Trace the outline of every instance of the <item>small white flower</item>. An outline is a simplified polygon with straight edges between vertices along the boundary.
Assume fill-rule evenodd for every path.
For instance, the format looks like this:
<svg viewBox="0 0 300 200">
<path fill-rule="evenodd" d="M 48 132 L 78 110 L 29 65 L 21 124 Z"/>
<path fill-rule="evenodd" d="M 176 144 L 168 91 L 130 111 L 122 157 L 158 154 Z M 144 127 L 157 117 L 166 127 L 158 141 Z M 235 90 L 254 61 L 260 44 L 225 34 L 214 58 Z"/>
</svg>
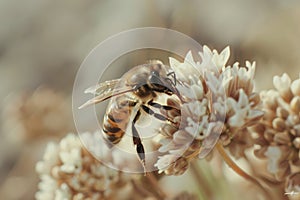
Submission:
<svg viewBox="0 0 300 200">
<path fill-rule="evenodd" d="M 217 51 L 218 50 L 213 50 L 213 55 L 212 60 L 215 65 L 216 65 L 219 70 L 220 70 L 225 67 L 230 55 L 230 49 L 228 45 L 227 47 L 223 49 L 223 50 L 219 55 Z"/>
<path fill-rule="evenodd" d="M 158 161 L 156 162 L 154 166 L 158 168 L 159 169 L 158 173 L 161 173 L 166 169 L 180 157 L 177 155 L 171 154 L 167 154 L 169 155 L 160 156 L 158 157 Z"/>
<path fill-rule="evenodd" d="M 250 107 L 249 103 L 248 98 L 242 89 L 239 92 L 239 98 L 237 103 L 236 100 L 232 98 L 228 98 L 227 103 L 227 113 L 232 113 L 228 121 L 229 125 L 233 127 L 241 127 L 244 125 L 247 118 L 248 112 L 249 114 Z"/>
<path fill-rule="evenodd" d="M 175 132 L 173 136 L 173 140 L 177 147 L 179 146 L 183 146 L 188 145 L 193 141 L 194 137 L 186 132 L 187 131 L 182 130 L 178 130 L 180 131 Z"/>
<path fill-rule="evenodd" d="M 94 156 L 99 160 L 104 160 L 107 162 L 113 162 L 112 159 L 111 154 L 112 156 L 112 151 L 114 151 L 114 149 L 111 149 L 107 146 L 105 141 L 102 136 L 103 133 L 99 132 L 101 131 L 97 131 L 93 134 L 89 133 L 90 132 L 82 133 L 80 134 L 80 138 L 85 148 Z"/>
<path fill-rule="evenodd" d="M 211 50 L 206 46 L 204 44 L 203 48 L 203 52 L 199 52 L 199 54 L 201 58 L 201 62 L 197 62 L 197 67 L 201 72 L 210 71 L 217 72 L 218 70 L 218 69 L 212 61 L 212 58 L 213 54 Z"/>
<path fill-rule="evenodd" d="M 59 146 L 60 144 L 60 149 L 63 151 L 68 151 L 73 148 L 79 148 L 77 147 L 81 145 L 80 140 L 78 140 L 78 138 L 73 134 L 71 133 L 66 136 L 66 137 L 61 140 Z"/>
<path fill-rule="evenodd" d="M 43 159 L 49 162 L 53 163 L 57 161 L 57 157 L 58 153 L 59 152 L 57 147 L 58 145 L 53 142 L 49 142 L 51 143 L 48 143 L 46 148 L 45 153 L 43 157 Z"/>
<path fill-rule="evenodd" d="M 68 188 L 67 184 L 63 183 L 60 187 L 60 188 L 55 191 L 55 200 L 66 200 L 71 199 L 71 193 L 69 187 Z"/>
<path fill-rule="evenodd" d="M 82 164 L 81 155 L 81 148 L 76 148 L 78 149 L 73 149 L 69 152 L 62 152 L 59 154 L 60 158 L 63 163 L 62 167 L 61 165 L 61 170 L 67 173 L 73 173 L 76 169 L 80 170 Z"/>
<path fill-rule="evenodd" d="M 247 60 L 245 64 L 247 69 L 246 75 L 247 74 L 246 78 L 249 80 L 253 80 L 256 67 L 256 62 L 254 62 L 251 64 L 252 63 L 248 61 Z M 244 80 L 246 80 L 245 78 Z"/>
<path fill-rule="evenodd" d="M 300 78 L 295 80 L 294 80 L 291 85 L 291 89 L 292 93 L 296 96 L 300 96 Z"/>
<path fill-rule="evenodd" d="M 187 119 L 188 123 L 188 125 L 185 129 L 193 138 L 197 139 L 202 140 L 206 137 L 208 136 L 207 132 L 206 130 L 209 125 L 208 116 L 206 115 L 202 117 L 201 120 L 196 122 L 194 121 L 190 118 Z"/>
<path fill-rule="evenodd" d="M 38 185 L 39 190 L 36 194 L 35 196 L 37 200 L 53 200 L 54 198 L 54 194 L 56 190 L 58 187 L 58 185 L 55 179 L 48 175 L 43 175 L 39 178 L 41 178 L 41 181 Z"/>
<path fill-rule="evenodd" d="M 173 141 L 173 140 L 166 138 L 164 138 L 160 140 L 161 147 L 158 149 L 160 153 L 161 152 L 167 152 L 173 149 L 175 149 L 176 146 L 174 142 Z"/>
<path fill-rule="evenodd" d="M 198 75 L 200 74 L 198 70 L 197 72 L 196 64 L 193 60 L 191 50 L 186 56 L 184 62 L 182 63 L 177 60 L 174 58 L 170 57 L 169 60 L 170 66 L 174 71 L 176 75 L 176 78 L 182 81 L 188 82 L 189 80 L 189 75 Z"/>
<path fill-rule="evenodd" d="M 267 152 L 266 150 L 265 155 L 268 159 L 268 171 L 271 173 L 275 174 L 280 170 L 278 164 L 278 162 L 281 157 L 281 151 L 279 147 L 275 146 L 270 146 L 267 148 Z"/>
<path fill-rule="evenodd" d="M 48 143 L 46 148 L 45 153 L 43 157 L 44 162 L 38 162 L 36 165 L 36 171 L 39 173 L 45 173 L 43 174 L 49 173 L 51 172 L 51 168 L 58 162 L 58 153 L 59 155 L 58 145 L 53 142 L 49 142 L 51 143 Z"/>
<path fill-rule="evenodd" d="M 208 103 L 206 99 L 203 99 L 203 101 L 196 101 L 190 102 L 183 104 L 182 109 L 182 113 L 180 114 L 184 117 L 188 117 L 189 116 L 193 118 L 193 120 L 198 121 L 200 121 L 202 117 L 206 115 Z"/>
<path fill-rule="evenodd" d="M 221 76 L 216 76 L 215 74 L 211 73 L 207 73 L 206 76 L 206 83 L 209 89 L 214 96 L 225 97 L 226 88 L 228 88 L 229 81 L 233 78 L 231 77 L 223 77 L 223 75 Z"/>
<path fill-rule="evenodd" d="M 273 84 L 276 89 L 277 89 L 280 94 L 286 94 L 286 92 L 290 90 L 291 80 L 289 76 L 285 73 L 280 77 L 281 76 L 274 76 L 273 80 Z"/>
</svg>

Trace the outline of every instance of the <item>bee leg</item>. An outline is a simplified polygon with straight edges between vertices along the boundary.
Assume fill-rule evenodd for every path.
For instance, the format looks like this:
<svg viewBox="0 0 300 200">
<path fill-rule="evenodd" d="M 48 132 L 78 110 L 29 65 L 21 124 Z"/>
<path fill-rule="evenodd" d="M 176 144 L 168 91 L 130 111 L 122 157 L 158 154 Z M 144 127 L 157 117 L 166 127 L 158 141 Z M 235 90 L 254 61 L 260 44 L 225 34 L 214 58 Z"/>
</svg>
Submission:
<svg viewBox="0 0 300 200">
<path fill-rule="evenodd" d="M 132 128 L 133 142 L 135 146 L 136 144 L 136 150 L 139 158 L 144 168 L 144 172 L 146 172 L 145 165 L 146 165 L 145 162 L 145 154 L 144 147 L 142 143 L 141 139 L 137 130 L 135 126 L 135 124 L 139 118 L 141 113 L 140 114 L 140 110 L 139 110 L 133 120 L 132 124 Z"/>
<path fill-rule="evenodd" d="M 170 119 L 169 118 L 162 115 L 163 114 L 156 113 L 151 109 L 148 107 L 144 105 L 141 105 L 142 109 L 148 114 L 155 117 L 155 118 L 160 120 L 163 121 L 168 121 L 174 124 L 176 123 L 174 122 Z"/>
</svg>

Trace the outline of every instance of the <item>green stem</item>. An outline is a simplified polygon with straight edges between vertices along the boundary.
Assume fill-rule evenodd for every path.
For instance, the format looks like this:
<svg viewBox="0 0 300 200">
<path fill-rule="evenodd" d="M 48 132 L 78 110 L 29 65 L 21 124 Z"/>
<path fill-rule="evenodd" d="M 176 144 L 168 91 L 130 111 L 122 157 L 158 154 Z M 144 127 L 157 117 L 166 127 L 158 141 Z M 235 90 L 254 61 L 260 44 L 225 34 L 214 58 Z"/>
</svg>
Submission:
<svg viewBox="0 0 300 200">
<path fill-rule="evenodd" d="M 255 179 L 251 176 L 249 175 L 236 164 L 228 155 L 223 147 L 223 146 L 219 140 L 216 145 L 216 147 L 218 151 L 228 166 L 231 168 L 238 174 L 242 177 L 251 182 L 259 188 L 261 189 L 261 190 L 267 198 L 268 199 L 272 199 L 270 195 L 266 189 Z"/>
<path fill-rule="evenodd" d="M 202 174 L 199 170 L 199 166 L 198 166 L 196 161 L 192 162 L 190 167 L 191 171 L 192 175 L 193 173 L 194 178 L 196 181 L 199 187 L 203 193 L 205 195 L 206 199 L 213 199 L 213 193 L 210 188 L 209 185 L 205 179 Z"/>
</svg>

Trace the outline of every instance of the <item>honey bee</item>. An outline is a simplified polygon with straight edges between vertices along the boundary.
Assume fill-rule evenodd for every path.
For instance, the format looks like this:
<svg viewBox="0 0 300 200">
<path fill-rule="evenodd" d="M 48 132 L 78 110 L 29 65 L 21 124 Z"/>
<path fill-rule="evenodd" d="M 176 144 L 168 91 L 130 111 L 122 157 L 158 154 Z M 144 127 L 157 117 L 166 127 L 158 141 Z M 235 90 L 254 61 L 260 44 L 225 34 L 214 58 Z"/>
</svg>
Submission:
<svg viewBox="0 0 300 200">
<path fill-rule="evenodd" d="M 124 135 L 131 118 L 132 117 L 131 127 L 133 143 L 135 147 L 139 159 L 145 170 L 145 150 L 140 136 L 135 125 L 140 118 L 141 114 L 144 113 L 164 122 L 173 123 L 172 120 L 160 113 L 154 111 L 155 108 L 169 110 L 173 109 L 171 106 L 165 105 L 155 102 L 155 101 L 159 95 L 165 94 L 169 96 L 174 95 L 181 99 L 180 95 L 176 87 L 176 74 L 167 66 L 157 60 L 153 60 L 146 64 L 140 65 L 132 69 L 123 75 L 121 79 L 110 80 L 99 84 L 86 90 L 85 92 L 97 95 L 92 99 L 83 104 L 80 108 L 90 105 L 99 103 L 108 99 L 111 99 L 103 119 L 103 136 L 109 147 L 119 143 Z M 137 110 L 136 113 L 132 111 Z"/>
</svg>

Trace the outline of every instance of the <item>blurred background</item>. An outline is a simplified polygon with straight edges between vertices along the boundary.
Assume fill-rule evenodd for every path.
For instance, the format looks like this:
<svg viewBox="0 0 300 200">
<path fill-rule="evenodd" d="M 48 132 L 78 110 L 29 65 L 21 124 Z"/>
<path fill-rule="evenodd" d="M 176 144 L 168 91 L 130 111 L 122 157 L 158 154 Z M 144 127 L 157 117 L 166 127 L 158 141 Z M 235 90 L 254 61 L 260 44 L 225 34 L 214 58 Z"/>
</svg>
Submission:
<svg viewBox="0 0 300 200">
<path fill-rule="evenodd" d="M 95 46 L 110 36 L 132 28 L 149 26 L 170 28 L 181 32 L 195 39 L 202 45 L 206 45 L 219 51 L 229 45 L 231 49 L 230 64 L 237 59 L 242 65 L 245 60 L 257 61 L 256 82 L 256 89 L 269 89 L 272 85 L 272 79 L 274 75 L 280 75 L 286 71 L 293 79 L 299 76 L 300 62 L 300 2 L 295 0 L 263 0 L 243 1 L 237 0 L 221 1 L 213 0 L 209 1 L 195 0 L 186 1 L 172 0 L 121 1 L 115 0 L 106 1 L 84 0 L 61 1 L 55 0 L 28 0 L 23 2 L 15 0 L 0 0 L 0 92 L 1 118 L 0 125 L 1 129 L 0 150 L 0 199 L 33 199 L 37 188 L 38 178 L 34 171 L 35 162 L 41 159 L 46 143 L 50 140 L 57 140 L 70 131 L 74 131 L 71 108 L 71 100 L 72 88 L 76 73 L 82 61 Z M 144 63 L 144 56 L 137 56 L 138 61 L 125 60 L 123 65 L 130 66 L 135 62 Z"/>
</svg>

